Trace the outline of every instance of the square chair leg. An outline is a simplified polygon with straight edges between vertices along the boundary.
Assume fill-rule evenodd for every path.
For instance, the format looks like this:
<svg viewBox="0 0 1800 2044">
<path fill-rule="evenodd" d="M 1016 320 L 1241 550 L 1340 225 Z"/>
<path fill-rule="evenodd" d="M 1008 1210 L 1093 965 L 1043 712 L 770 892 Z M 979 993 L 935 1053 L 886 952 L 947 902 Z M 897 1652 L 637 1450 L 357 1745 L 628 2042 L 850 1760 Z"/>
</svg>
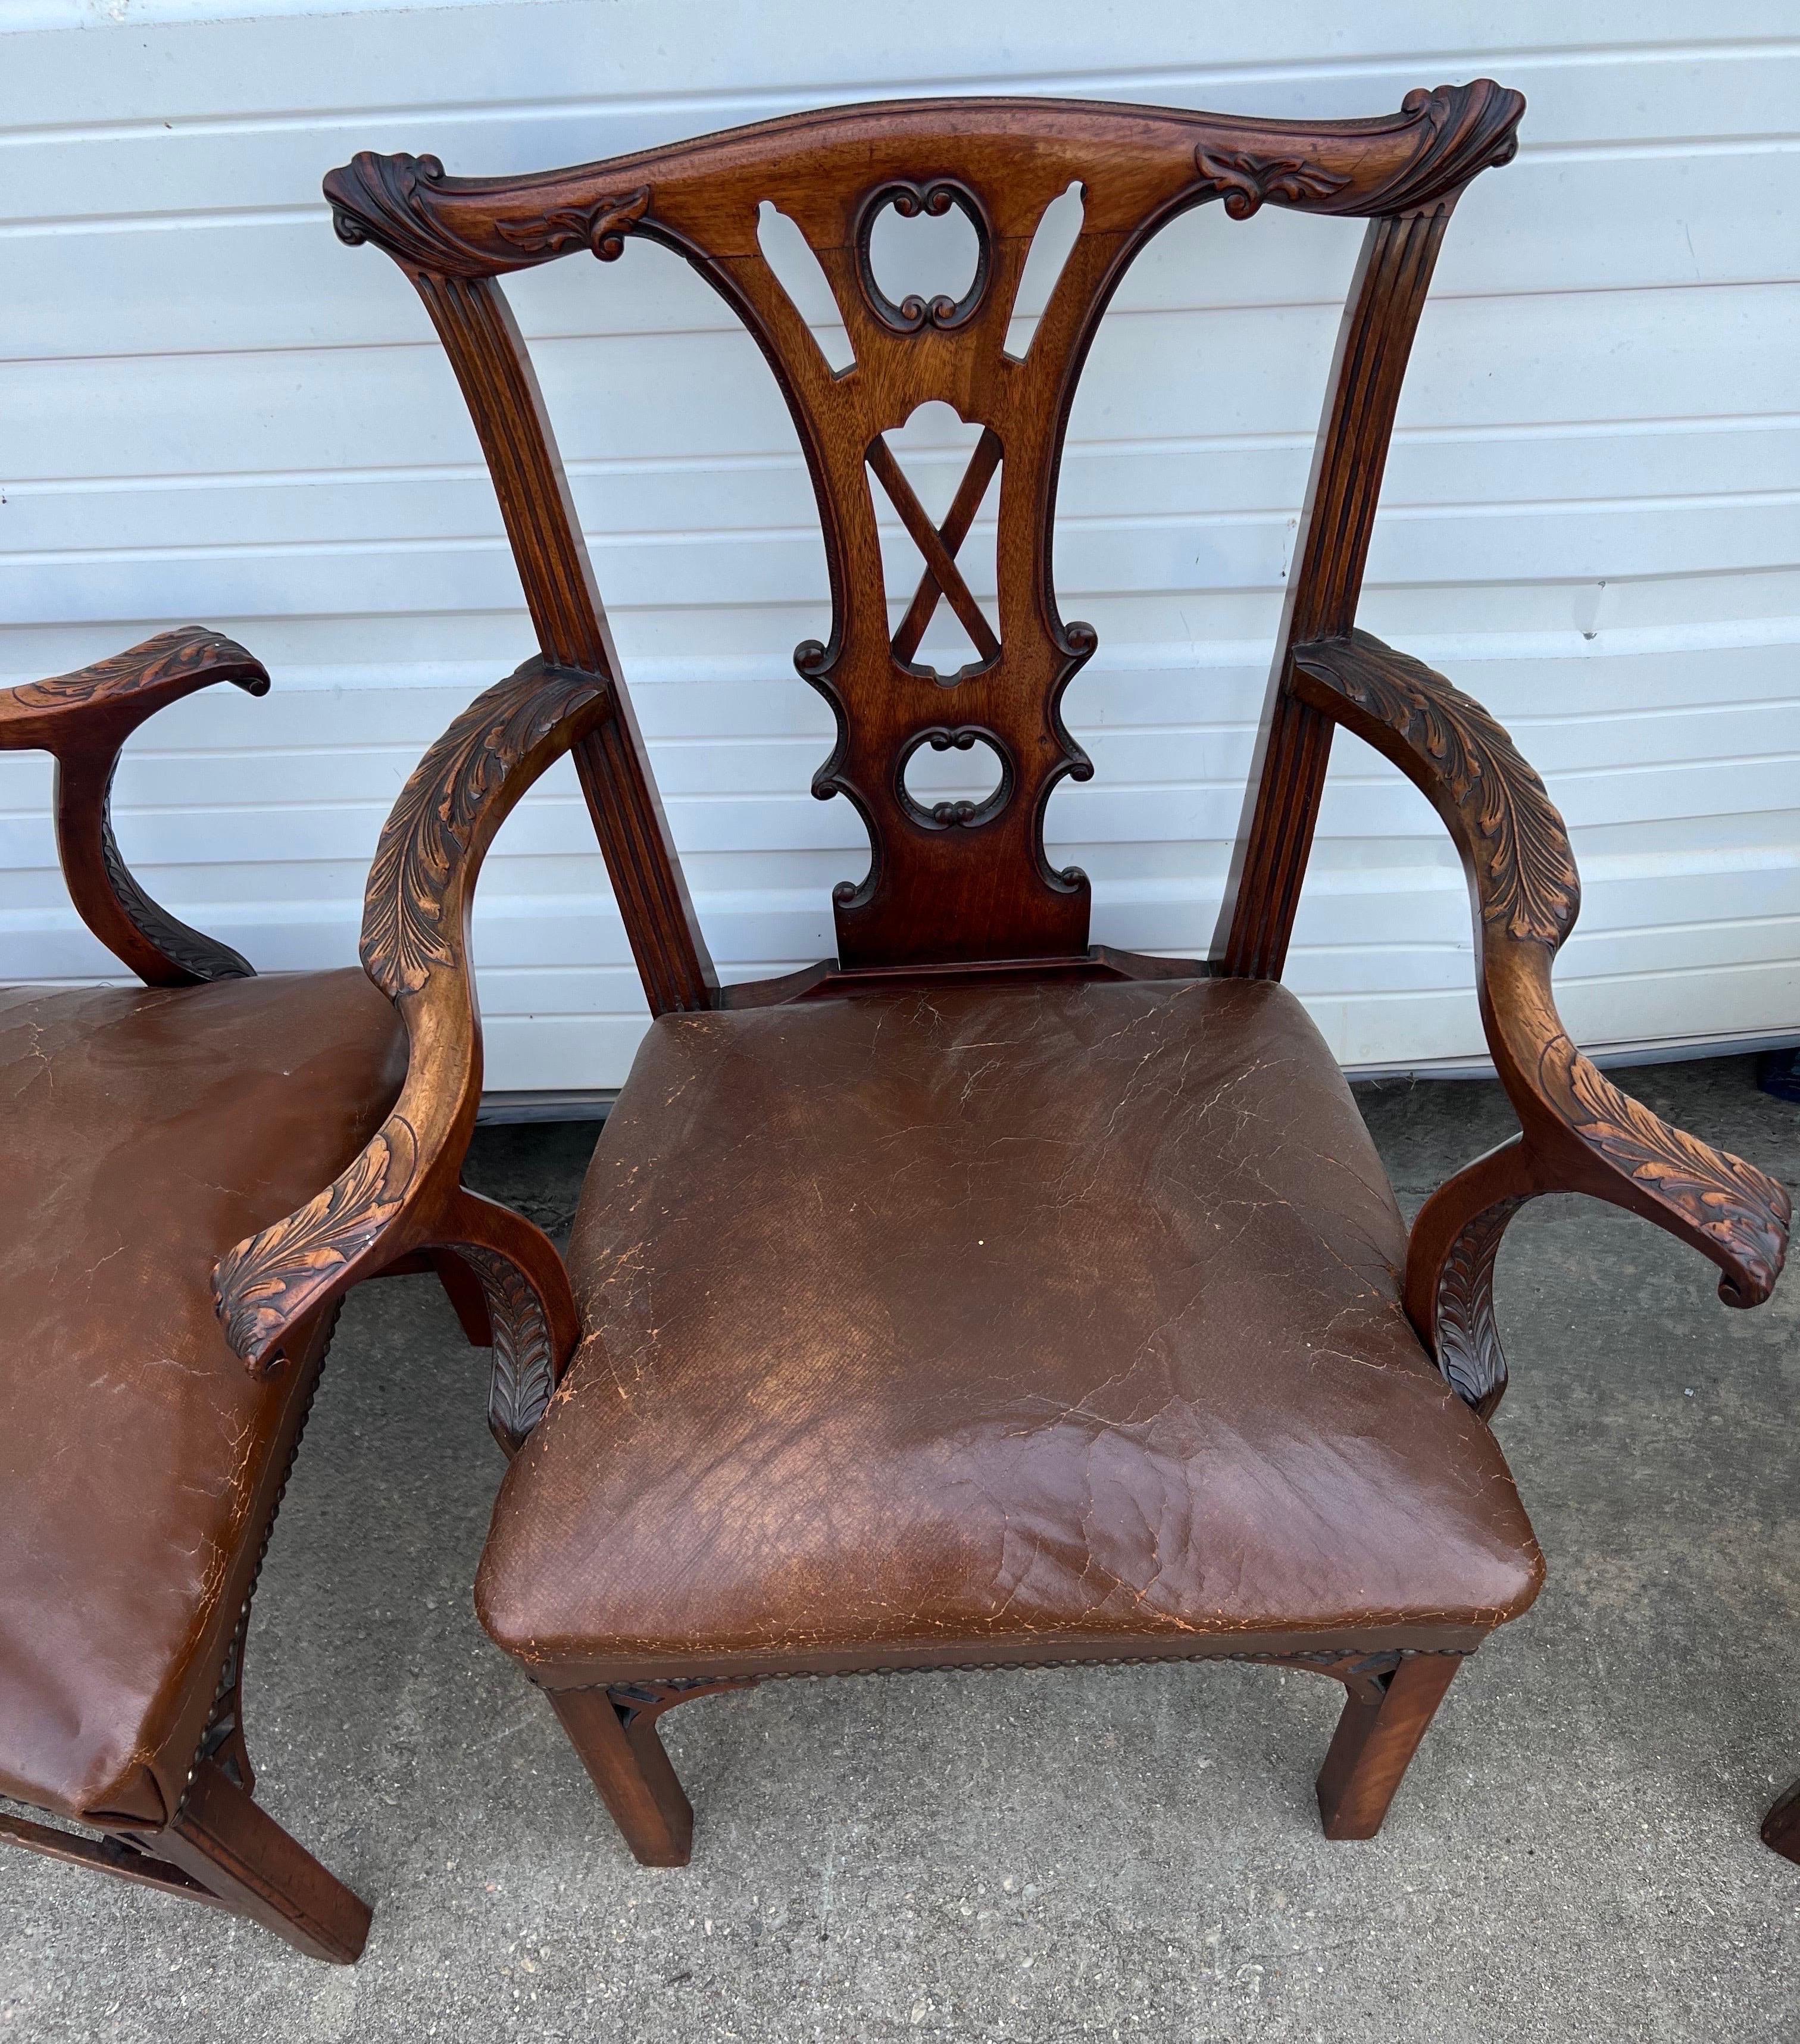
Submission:
<svg viewBox="0 0 1800 2044">
<path fill-rule="evenodd" d="M 336 1963 L 353 1964 L 366 1943 L 371 1915 L 370 1907 L 311 1856 L 211 1759 L 200 1764 L 181 1815 L 152 1841 L 156 1856 L 179 1869 L 229 1910 L 260 1923 L 304 1953 Z"/>
<path fill-rule="evenodd" d="M 1769 1809 L 1760 1827 L 1763 1841 L 1772 1850 L 1800 1865 L 1800 1780 L 1797 1780 Z"/>
<path fill-rule="evenodd" d="M 635 1858 L 646 1866 L 677 1867 L 688 1865 L 691 1851 L 693 1811 L 660 1739 L 654 1708 L 640 1709 L 616 1701 L 606 1688 L 548 1691 L 549 1700 L 592 1781 Z"/>
<path fill-rule="evenodd" d="M 1405 1657 L 1391 1672 L 1348 1684 L 1349 1696 L 1317 1781 L 1317 1796 L 1325 1836 L 1339 1840 L 1367 1839 L 1377 1835 L 1405 1771 L 1461 1663 L 1458 1654 L 1425 1653 Z"/>
</svg>

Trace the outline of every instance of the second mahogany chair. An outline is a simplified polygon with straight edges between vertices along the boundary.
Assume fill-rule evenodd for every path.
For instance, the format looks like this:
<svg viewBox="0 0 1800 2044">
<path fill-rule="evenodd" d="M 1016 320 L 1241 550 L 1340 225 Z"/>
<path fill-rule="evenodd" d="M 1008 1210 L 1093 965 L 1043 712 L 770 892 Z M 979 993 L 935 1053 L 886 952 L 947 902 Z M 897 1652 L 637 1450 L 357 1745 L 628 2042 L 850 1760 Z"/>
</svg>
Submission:
<svg viewBox="0 0 1800 2044">
<path fill-rule="evenodd" d="M 384 836 L 371 882 L 363 956 L 406 1020 L 412 1061 L 398 1105 L 357 1163 L 316 1201 L 233 1251 L 217 1281 L 232 1340 L 256 1368 L 361 1271 L 443 1239 L 481 1072 L 465 928 L 478 865 L 502 816 L 554 756 L 572 751 L 655 1020 L 595 1152 L 563 1274 L 493 1242 L 487 1264 L 502 1383 L 561 1384 L 501 1489 L 477 1590 L 483 1622 L 548 1696 L 637 1857 L 684 1862 L 692 1816 L 655 1731 L 671 1704 L 776 1675 L 1161 1659 L 1236 1658 L 1314 1670 L 1348 1692 L 1318 1786 L 1330 1835 L 1370 1836 L 1462 1661 L 1537 1594 L 1543 1563 L 1488 1420 L 1504 1388 L 1491 1279 L 1506 1223 L 1534 1195 L 1579 1189 L 1644 1216 L 1713 1260 L 1729 1304 L 1764 1298 L 1784 1257 L 1788 1202 L 1771 1179 L 1658 1120 L 1583 1058 L 1556 1018 L 1549 973 L 1579 904 L 1569 842 L 1541 784 L 1490 716 L 1439 675 L 1356 628 L 1357 597 L 1404 366 L 1442 236 L 1463 186 L 1513 153 L 1521 97 L 1486 81 L 1410 94 L 1397 117 L 1317 126 L 1052 101 L 938 101 L 815 113 L 575 170 L 490 180 L 448 179 L 433 158 L 360 156 L 325 183 L 342 238 L 383 247 L 421 294 L 474 414 L 523 580 L 540 651 L 460 718 L 423 762 Z M 1045 859 L 1044 811 L 1058 782 L 1091 772 L 1060 712 L 1095 634 L 1059 614 L 1051 577 L 1056 474 L 1079 368 L 1125 268 L 1167 221 L 1213 199 L 1242 221 L 1267 204 L 1367 220 L 1334 363 L 1218 944 L 1208 962 L 1137 958 L 1090 943 L 1087 879 Z M 721 987 L 690 909 L 527 355 L 497 279 L 575 251 L 613 259 L 631 235 L 685 258 L 754 334 L 787 401 L 815 488 L 831 574 L 832 633 L 794 656 L 838 724 L 813 792 L 852 802 L 869 832 L 869 870 L 835 890 L 837 956 L 780 982 Z M 1336 727 L 1392 759 L 1436 805 L 1469 873 L 1483 1024 L 1521 1132 L 1448 1181 L 1408 1231 L 1339 1069 L 1281 974 Z M 885 212 L 964 216 L 979 251 L 966 292 L 894 299 L 875 274 L 871 238 Z M 887 438 L 933 399 L 983 430 L 947 518 L 924 513 Z M 765 200 L 796 222 L 822 265 L 856 359 L 834 370 L 760 250 Z M 1033 234 L 1072 182 L 1083 218 L 1029 347 L 1012 352 L 1009 323 Z M 991 751 L 998 784 L 980 801 L 918 799 L 906 778 L 921 747 Z M 998 470 L 998 605 L 989 614 L 956 559 Z M 918 545 L 926 571 L 895 629 L 877 524 L 885 498 Z M 940 600 L 964 624 L 978 657 L 946 674 L 916 657 Z"/>
<path fill-rule="evenodd" d="M 267 674 L 241 646 L 214 632 L 188 626 L 75 672 L 0 691 L 0 749 L 54 755 L 56 845 L 74 908 L 141 986 L 0 986 L 0 1178 L 6 1201 L 0 1243 L 0 1792 L 33 1814 L 0 1813 L 0 1840 L 249 1917 L 310 1954 L 348 1963 L 363 1949 L 370 1910 L 259 1804 L 243 1722 L 242 1673 L 252 1596 L 337 1313 L 335 1298 L 288 1324 L 283 1372 L 253 1382 L 225 1343 L 212 1310 L 211 1276 L 220 1252 L 356 1159 L 393 1106 L 406 1063 L 403 1032 L 391 1006 L 356 968 L 259 977 L 237 951 L 179 921 L 148 897 L 122 861 L 111 825 L 110 793 L 120 751 L 135 729 L 163 706 L 220 682 L 264 694 Z M 473 1339 L 489 1339 L 474 1280 L 448 1257 L 435 1258 Z"/>
</svg>

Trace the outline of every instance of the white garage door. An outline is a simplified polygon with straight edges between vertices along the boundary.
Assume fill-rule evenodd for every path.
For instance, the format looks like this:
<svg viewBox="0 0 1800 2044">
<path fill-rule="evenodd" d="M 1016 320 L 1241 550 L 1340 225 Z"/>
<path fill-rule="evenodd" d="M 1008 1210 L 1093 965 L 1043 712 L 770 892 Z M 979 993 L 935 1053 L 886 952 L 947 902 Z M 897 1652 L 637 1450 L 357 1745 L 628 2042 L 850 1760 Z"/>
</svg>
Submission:
<svg viewBox="0 0 1800 2044">
<path fill-rule="evenodd" d="M 1413 357 L 1371 567 L 1363 620 L 1486 700 L 1540 767 L 1573 829 L 1587 904 L 1559 977 L 1571 1027 L 1598 1047 L 1800 1035 L 1800 40 L 1787 5 L 1518 4 L 1467 42 L 1439 0 L 1248 10 L 1037 0 L 1031 6 L 644 0 L 390 11 L 0 2 L 0 679 L 60 671 L 178 620 L 222 625 L 267 659 L 277 689 L 261 703 L 223 690 L 176 707 L 135 740 L 120 780 L 120 838 L 153 893 L 271 970 L 351 958 L 363 871 L 386 809 L 419 751 L 465 699 L 530 650 L 517 584 L 466 413 L 413 295 L 385 258 L 337 244 L 317 193 L 320 175 L 358 148 L 433 150 L 456 172 L 511 172 L 602 156 L 813 104 L 918 93 L 1010 89 L 1325 118 L 1392 111 L 1409 88 L 1488 73 L 1529 96 L 1519 159 L 1476 182 L 1453 224 Z M 1101 650 L 1067 701 L 1097 777 L 1052 798 L 1052 852 L 1093 875 L 1095 939 L 1153 951 L 1204 951 L 1214 919 L 1328 358 L 1360 227 L 1269 213 L 1240 227 L 1213 206 L 1170 229 L 1128 282 L 1097 347 L 1072 422 L 1056 553 L 1062 609 L 1098 626 Z M 825 624 L 825 571 L 796 442 L 766 370 L 719 302 L 666 252 L 633 243 L 616 266 L 565 263 L 510 287 L 536 352 L 668 808 L 714 954 L 730 978 L 772 974 L 830 951 L 830 884 L 861 872 L 864 840 L 848 805 L 808 797 L 829 722 L 789 656 Z M 1415 792 L 1354 741 L 1340 739 L 1288 975 L 1348 1063 L 1412 1067 L 1479 1057 L 1465 897 L 1447 840 Z M 476 927 L 492 1087 L 510 1093 L 617 1085 L 644 1020 L 622 933 L 566 762 L 509 824 L 488 865 Z M 67 912 L 50 847 L 46 761 L 0 757 L 0 920 L 8 978 L 104 977 L 111 965 Z"/>
</svg>

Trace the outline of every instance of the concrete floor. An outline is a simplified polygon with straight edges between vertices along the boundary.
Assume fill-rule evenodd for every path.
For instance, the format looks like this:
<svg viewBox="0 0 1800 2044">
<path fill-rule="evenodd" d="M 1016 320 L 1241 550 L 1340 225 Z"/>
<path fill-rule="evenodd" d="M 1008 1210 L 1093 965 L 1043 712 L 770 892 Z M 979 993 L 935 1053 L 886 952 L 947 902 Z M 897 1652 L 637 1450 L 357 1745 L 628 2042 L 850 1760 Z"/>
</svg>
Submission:
<svg viewBox="0 0 1800 2044">
<path fill-rule="evenodd" d="M 1319 1836 L 1310 1786 L 1341 1692 L 1310 1677 L 1220 1666 L 790 1683 L 691 1704 L 667 1719 L 669 1745 L 699 1813 L 694 1866 L 645 1873 L 629 1861 L 544 1706 L 480 1635 L 468 1592 L 500 1464 L 483 1424 L 483 1370 L 426 1279 L 365 1288 L 348 1308 L 269 1560 L 249 1645 L 247 1716 L 263 1799 L 375 1908 L 369 1950 L 353 1971 L 304 1961 L 256 1929 L 73 1869 L 0 1855 L 0 2037 L 288 2040 L 876 2038 L 1417 2039 L 1779 2039 L 1800 2037 L 1800 1872 L 1758 1845 L 1760 1812 L 1800 1765 L 1799 1289 L 1748 1315 L 1717 1303 L 1710 1266 L 1645 1225 L 1582 1201 L 1529 1208 L 1507 1236 L 1499 1304 L 1515 1382 L 1498 1424 L 1551 1563 L 1546 1593 L 1461 1676 L 1377 1842 L 1330 1846 Z M 1510 1126 L 1491 1085 L 1365 1087 L 1365 1107 L 1407 1205 Z M 1628 1082 L 1663 1113 L 1794 1180 L 1800 1174 L 1800 1112 L 1760 1095 L 1742 1059 L 1640 1070 Z M 471 1179 L 554 1227 L 571 1212 L 592 1128 L 483 1131 Z"/>
</svg>

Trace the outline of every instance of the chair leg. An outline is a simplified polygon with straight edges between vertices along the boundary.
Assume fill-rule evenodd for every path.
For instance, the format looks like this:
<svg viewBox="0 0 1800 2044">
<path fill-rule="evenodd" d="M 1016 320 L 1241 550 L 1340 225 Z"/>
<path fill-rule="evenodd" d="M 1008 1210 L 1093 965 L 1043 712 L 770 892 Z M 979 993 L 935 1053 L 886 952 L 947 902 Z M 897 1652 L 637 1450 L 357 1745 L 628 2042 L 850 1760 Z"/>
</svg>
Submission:
<svg viewBox="0 0 1800 2044">
<path fill-rule="evenodd" d="M 431 1262 L 456 1315 L 467 1342 L 475 1347 L 491 1347 L 494 1336 L 484 1290 L 479 1278 L 452 1250 L 434 1250 L 429 1252 Z"/>
<path fill-rule="evenodd" d="M 550 1702 L 598 1792 L 636 1859 L 642 1865 L 665 1867 L 685 1866 L 690 1857 L 694 1812 L 660 1742 L 652 1713 L 635 1714 L 614 1700 L 611 1690 L 597 1689 L 550 1691 Z"/>
<path fill-rule="evenodd" d="M 429 1248 L 407 1252 L 371 1274 L 372 1279 L 435 1273 L 456 1316 L 466 1339 L 475 1347 L 490 1347 L 494 1339 L 483 1289 L 479 1278 L 452 1250 Z"/>
<path fill-rule="evenodd" d="M 1800 1865 L 1800 1780 L 1797 1780 L 1771 1807 L 1763 1820 L 1760 1835 L 1764 1843 L 1777 1853 Z"/>
<path fill-rule="evenodd" d="M 1461 1656 L 1448 1654 L 1420 1654 L 1402 1658 L 1393 1669 L 1345 1678 L 1348 1693 L 1345 1708 L 1317 1780 L 1317 1796 L 1325 1836 L 1336 1840 L 1366 1839 L 1375 1836 L 1411 1759 L 1460 1665 Z"/>
<path fill-rule="evenodd" d="M 199 1763 L 185 1809 L 172 1827 L 160 1831 L 121 1833 L 95 1838 L 0 1813 L 0 1841 L 63 1862 L 86 1866 L 256 1921 L 307 1955 L 348 1965 L 362 1951 L 371 1921 L 371 1910 L 269 1817 L 215 1760 Z"/>
<path fill-rule="evenodd" d="M 198 1767 L 184 1808 L 172 1825 L 152 1839 L 156 1857 L 180 1869 L 229 1910 L 263 1925 L 303 1953 L 337 1963 L 353 1964 L 366 1943 L 371 1915 L 369 1907 L 301 1846 L 210 1758 Z"/>
<path fill-rule="evenodd" d="M 551 1689 L 547 1692 L 554 1711 L 634 1857 L 644 1865 L 677 1867 L 690 1863 L 693 1827 L 693 1810 L 660 1742 L 656 1724 L 663 1713 L 675 1705 L 705 1695 L 753 1685 L 755 1677 L 701 1677 L 586 1689 Z"/>
</svg>

